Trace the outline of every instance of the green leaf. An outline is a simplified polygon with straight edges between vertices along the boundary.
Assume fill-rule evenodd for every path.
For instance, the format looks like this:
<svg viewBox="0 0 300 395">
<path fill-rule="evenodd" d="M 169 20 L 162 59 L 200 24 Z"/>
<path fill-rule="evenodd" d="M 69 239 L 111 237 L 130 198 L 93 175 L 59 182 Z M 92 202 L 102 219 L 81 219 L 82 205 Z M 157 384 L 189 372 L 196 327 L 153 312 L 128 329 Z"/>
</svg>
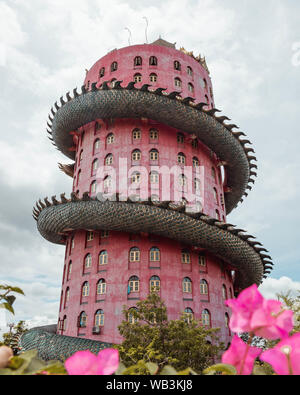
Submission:
<svg viewBox="0 0 300 395">
<path fill-rule="evenodd" d="M 264 368 L 260 366 L 254 366 L 253 373 L 251 374 L 256 375 L 268 375 L 268 374 Z"/>
<path fill-rule="evenodd" d="M 6 296 L 5 299 L 8 303 L 12 306 L 16 299 L 16 297 L 12 295 L 8 295 L 10 296 Z"/>
<path fill-rule="evenodd" d="M 121 362 L 120 361 L 117 371 L 116 370 L 115 375 L 122 375 L 125 370 L 126 370 L 126 366 Z"/>
<path fill-rule="evenodd" d="M 67 375 L 67 372 L 64 366 L 61 362 L 57 361 L 50 363 L 49 364 L 38 371 L 37 370 L 36 374 L 40 374 L 41 373 L 46 372 L 50 375 Z"/>
<path fill-rule="evenodd" d="M 180 371 L 176 374 L 180 375 L 197 375 L 197 373 L 193 370 L 191 368 L 187 368 L 187 369 Z"/>
<path fill-rule="evenodd" d="M 10 287 L 8 288 L 12 291 L 11 292 L 19 293 L 17 294 L 25 295 L 22 289 L 18 287 Z"/>
<path fill-rule="evenodd" d="M 177 372 L 172 366 L 168 365 L 164 367 L 160 373 L 160 375 L 175 375 L 179 374 Z"/>
<path fill-rule="evenodd" d="M 156 375 L 159 369 L 159 366 L 157 364 L 150 362 L 148 362 L 145 364 L 151 375 Z"/>
<path fill-rule="evenodd" d="M 0 308 L 3 308 L 7 310 L 13 314 L 15 314 L 14 311 L 13 307 L 8 303 L 4 302 L 6 303 L 2 303 L 0 304 Z"/>
<path fill-rule="evenodd" d="M 227 364 L 216 364 L 204 370 L 203 373 L 205 375 L 213 375 L 221 373 L 224 375 L 237 375 L 237 372 L 234 366 Z"/>
</svg>

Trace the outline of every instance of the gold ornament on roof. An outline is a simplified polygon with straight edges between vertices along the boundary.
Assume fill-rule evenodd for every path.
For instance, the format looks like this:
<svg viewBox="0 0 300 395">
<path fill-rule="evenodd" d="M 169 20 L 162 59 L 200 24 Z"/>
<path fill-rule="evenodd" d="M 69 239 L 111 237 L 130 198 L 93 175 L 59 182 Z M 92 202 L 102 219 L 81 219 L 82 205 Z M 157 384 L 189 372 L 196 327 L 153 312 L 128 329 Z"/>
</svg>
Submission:
<svg viewBox="0 0 300 395">
<path fill-rule="evenodd" d="M 180 51 L 196 60 L 199 63 L 203 66 L 208 73 L 209 74 L 210 74 L 206 61 L 205 57 L 201 57 L 200 53 L 198 56 L 195 56 L 193 52 L 194 51 L 187 51 L 183 46 L 182 48 L 181 46 Z"/>
</svg>

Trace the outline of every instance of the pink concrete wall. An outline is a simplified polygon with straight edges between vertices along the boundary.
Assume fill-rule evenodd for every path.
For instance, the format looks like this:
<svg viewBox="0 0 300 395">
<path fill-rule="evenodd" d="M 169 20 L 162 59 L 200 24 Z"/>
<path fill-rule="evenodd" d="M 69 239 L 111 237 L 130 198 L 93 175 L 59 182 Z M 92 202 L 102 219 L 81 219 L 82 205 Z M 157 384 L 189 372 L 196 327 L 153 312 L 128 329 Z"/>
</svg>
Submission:
<svg viewBox="0 0 300 395">
<path fill-rule="evenodd" d="M 180 243 L 151 235 L 133 235 L 117 232 L 109 232 L 108 238 L 101 238 L 101 234 L 96 231 L 94 241 L 85 243 L 86 231 L 79 231 L 75 233 L 74 248 L 71 248 L 71 237 L 68 241 L 64 270 L 64 280 L 62 286 L 62 298 L 60 312 L 60 319 L 67 315 L 67 329 L 64 335 L 77 336 L 79 332 L 89 338 L 109 342 L 120 343 L 122 339 L 117 331 L 117 327 L 124 318 L 122 311 L 123 306 L 134 307 L 138 301 L 147 297 L 150 289 L 149 281 L 152 276 L 159 276 L 161 283 L 160 295 L 167 305 L 169 319 L 178 319 L 187 307 L 193 310 L 195 319 L 201 320 L 201 313 L 205 308 L 211 313 L 211 327 L 220 327 L 222 340 L 228 343 L 230 339 L 229 331 L 225 326 L 225 314 L 230 312 L 229 308 L 225 306 L 222 294 L 222 285 L 226 286 L 228 297 L 232 296 L 233 288 L 231 273 L 228 267 L 222 271 L 222 262 L 211 254 L 206 253 L 207 264 L 206 269 L 199 265 L 198 257 L 202 250 L 187 247 Z M 104 326 L 100 335 L 93 335 L 94 315 L 98 309 L 103 309 L 105 316 Z M 140 280 L 140 292 L 127 294 L 128 279 L 132 276 L 138 276 Z M 139 263 L 129 263 L 129 252 L 132 247 L 139 247 L 141 254 L 141 259 Z M 151 247 L 159 247 L 161 259 L 159 263 L 150 262 L 149 253 Z M 186 276 L 192 280 L 192 294 L 182 293 L 182 281 Z M 78 317 L 83 310 L 88 316 L 87 327 L 78 330 L 77 324 Z M 96 295 L 97 282 L 103 278 L 107 284 L 106 295 Z M 188 249 L 191 254 L 191 264 L 181 264 L 181 249 Z M 99 253 L 104 250 L 108 252 L 108 265 L 98 266 Z M 88 274 L 84 273 L 84 257 L 89 253 L 92 257 L 92 266 L 89 270 Z M 209 297 L 200 294 L 200 282 L 204 278 L 209 286 Z M 89 282 L 90 290 L 89 297 L 81 299 L 82 286 L 85 281 Z M 63 305 L 67 287 L 70 289 L 70 298 L 66 306 Z M 68 264 L 72 261 L 72 272 L 69 279 L 67 278 Z"/>
</svg>

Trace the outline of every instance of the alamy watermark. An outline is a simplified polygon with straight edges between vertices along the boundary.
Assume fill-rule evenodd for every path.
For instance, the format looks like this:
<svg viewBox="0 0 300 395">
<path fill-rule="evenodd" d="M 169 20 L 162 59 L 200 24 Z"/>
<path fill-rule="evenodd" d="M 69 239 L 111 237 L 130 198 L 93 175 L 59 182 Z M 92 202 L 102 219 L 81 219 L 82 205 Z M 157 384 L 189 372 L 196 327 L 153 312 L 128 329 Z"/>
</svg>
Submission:
<svg viewBox="0 0 300 395">
<path fill-rule="evenodd" d="M 299 67 L 300 65 L 300 41 L 293 43 L 292 47 L 293 55 L 291 61 L 292 65 L 295 67 Z"/>
<path fill-rule="evenodd" d="M 101 201 L 125 201 L 130 200 L 134 202 L 138 201 L 169 202 L 184 204 L 187 210 L 199 212 L 204 208 L 205 172 L 204 166 L 187 166 L 175 165 L 171 167 L 165 166 L 151 166 L 151 170 L 144 166 L 134 165 L 129 167 L 127 158 L 119 158 L 119 162 L 117 166 L 113 167 L 109 165 L 93 167 L 93 172 L 94 180 L 91 185 L 90 194 Z"/>
</svg>

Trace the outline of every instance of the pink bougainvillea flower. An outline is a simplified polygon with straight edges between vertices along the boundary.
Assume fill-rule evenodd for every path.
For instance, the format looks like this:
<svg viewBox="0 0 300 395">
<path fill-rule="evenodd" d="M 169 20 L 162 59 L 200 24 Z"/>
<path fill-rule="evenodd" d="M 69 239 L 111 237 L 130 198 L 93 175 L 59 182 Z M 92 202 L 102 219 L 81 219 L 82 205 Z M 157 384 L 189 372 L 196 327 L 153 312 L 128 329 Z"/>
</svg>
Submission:
<svg viewBox="0 0 300 395">
<path fill-rule="evenodd" d="M 222 359 L 222 363 L 233 365 L 236 369 L 238 375 L 250 375 L 252 372 L 255 360 L 260 354 L 262 350 L 256 347 L 252 347 L 244 342 L 242 339 L 235 335 L 232 341 L 229 349 L 223 354 Z"/>
<path fill-rule="evenodd" d="M 117 369 L 119 364 L 119 355 L 118 350 L 112 349 L 103 349 L 97 356 L 89 351 L 79 351 L 77 352 L 65 361 L 65 367 L 69 375 L 110 375 L 114 373 Z"/>
<path fill-rule="evenodd" d="M 261 360 L 270 364 L 273 368 L 276 374 L 281 375 L 300 375 L 300 333 L 296 334 L 286 338 L 281 341 L 272 349 L 270 349 L 262 353 L 260 357 Z"/>
<path fill-rule="evenodd" d="M 231 299 L 226 301 L 226 304 L 232 309 L 232 313 L 230 321 L 230 328 L 233 332 L 238 333 L 251 332 L 251 324 L 250 326 L 252 316 L 255 310 L 261 306 L 263 302 L 263 297 L 260 293 L 256 284 L 242 291 L 236 299 Z"/>
<path fill-rule="evenodd" d="M 0 346 L 0 369 L 4 368 L 7 366 L 9 361 L 12 356 L 13 358 L 13 353 L 12 349 L 6 346 L 2 346 L 1 348 Z"/>
<path fill-rule="evenodd" d="M 252 316 L 250 325 L 255 335 L 271 340 L 281 339 L 288 336 L 293 328 L 293 317 L 294 313 L 290 310 L 284 310 L 281 302 L 274 300 L 264 300 L 262 306 L 255 311 Z"/>
<path fill-rule="evenodd" d="M 258 336 L 265 337 L 266 339 L 273 340 L 286 337 L 293 328 L 293 312 L 290 310 L 284 310 L 281 302 L 274 300 L 265 300 L 258 290 L 258 286 L 254 284 L 240 293 L 237 299 L 231 299 L 226 301 L 226 303 L 232 310 L 232 315 L 230 321 L 230 328 L 233 332 L 238 333 L 248 332 L 253 333 Z"/>
</svg>

